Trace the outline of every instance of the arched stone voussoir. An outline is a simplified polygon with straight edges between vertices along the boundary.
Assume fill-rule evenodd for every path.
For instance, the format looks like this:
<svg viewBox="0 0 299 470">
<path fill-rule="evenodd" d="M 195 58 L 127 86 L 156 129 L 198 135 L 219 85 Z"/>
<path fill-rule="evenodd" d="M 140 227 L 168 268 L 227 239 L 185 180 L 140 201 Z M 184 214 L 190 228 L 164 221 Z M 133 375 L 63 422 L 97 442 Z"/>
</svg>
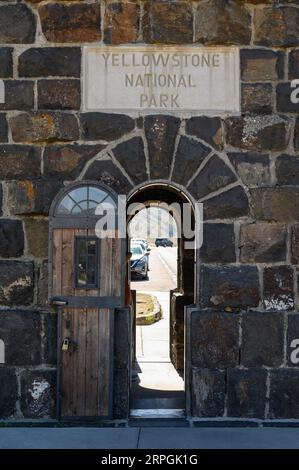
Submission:
<svg viewBox="0 0 299 470">
<path fill-rule="evenodd" d="M 237 181 L 237 178 L 233 172 L 229 167 L 218 155 L 213 155 L 202 168 L 198 174 L 191 182 L 187 188 L 196 200 L 203 198 L 214 192 L 218 191 L 220 189 Z"/>
<path fill-rule="evenodd" d="M 197 171 L 204 160 L 211 152 L 211 150 L 209 147 L 198 141 L 186 136 L 181 136 L 179 142 L 175 157 L 174 166 L 172 176 L 172 180 L 182 185 L 187 186 L 188 182 Z"/>
<path fill-rule="evenodd" d="M 144 122 L 144 129 L 148 147 L 150 171 L 150 179 L 169 179 L 174 153 L 176 139 L 180 126 L 181 122 L 179 118 L 173 116 L 159 115 L 150 115 L 145 117 Z"/>
<path fill-rule="evenodd" d="M 203 215 L 205 220 L 220 219 L 232 219 L 240 217 L 245 217 L 249 215 L 250 209 L 248 197 L 244 189 L 241 185 L 237 185 L 215 196 L 203 201 Z"/>
<path fill-rule="evenodd" d="M 222 123 L 220 117 L 215 117 L 199 116 L 197 117 L 193 117 L 187 120 L 185 128 L 186 134 L 196 137 L 206 142 L 210 145 L 215 149 L 219 151 L 223 149 L 223 139 L 224 141 Z"/>
<path fill-rule="evenodd" d="M 116 146 L 112 151 L 116 159 L 124 169 L 131 179 L 136 186 L 148 180 L 148 176 L 146 166 L 146 161 L 143 138 L 136 136 L 129 140 L 121 143 Z"/>
<path fill-rule="evenodd" d="M 114 190 L 119 194 L 127 194 L 132 189 L 132 185 L 126 177 L 121 171 L 115 164 L 108 155 L 106 159 L 102 159 L 96 160 L 89 166 L 84 174 L 82 179 L 87 179 L 97 181 L 105 184 L 110 187 Z"/>
</svg>

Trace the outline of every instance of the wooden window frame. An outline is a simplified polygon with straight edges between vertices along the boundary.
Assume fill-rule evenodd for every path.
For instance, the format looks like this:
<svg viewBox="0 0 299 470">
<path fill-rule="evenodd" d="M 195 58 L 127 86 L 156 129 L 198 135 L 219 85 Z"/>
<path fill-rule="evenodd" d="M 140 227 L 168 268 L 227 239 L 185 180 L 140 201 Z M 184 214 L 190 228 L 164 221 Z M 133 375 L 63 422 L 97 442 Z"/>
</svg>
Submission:
<svg viewBox="0 0 299 470">
<path fill-rule="evenodd" d="M 95 236 L 85 236 L 81 235 L 75 237 L 74 250 L 74 260 L 75 264 L 74 275 L 74 285 L 75 289 L 83 289 L 88 290 L 99 289 L 99 272 L 100 252 L 100 248 L 99 239 Z M 82 286 L 78 283 L 79 273 L 78 269 L 79 259 L 79 252 L 78 245 L 80 240 L 89 241 L 95 241 L 96 252 L 95 257 L 95 274 L 96 284 L 86 284 Z M 88 261 L 88 253 L 86 257 Z M 87 268 L 88 270 L 88 263 Z"/>
</svg>

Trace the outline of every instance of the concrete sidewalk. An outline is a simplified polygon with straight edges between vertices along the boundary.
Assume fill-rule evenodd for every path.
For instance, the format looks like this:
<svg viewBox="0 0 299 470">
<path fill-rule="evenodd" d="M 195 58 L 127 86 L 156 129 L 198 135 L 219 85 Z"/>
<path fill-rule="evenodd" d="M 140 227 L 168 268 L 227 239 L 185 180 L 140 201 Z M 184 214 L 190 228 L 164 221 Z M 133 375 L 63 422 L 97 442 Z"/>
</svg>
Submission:
<svg viewBox="0 0 299 470">
<path fill-rule="evenodd" d="M 87 428 L 81 427 L 79 428 L 6 428 L 0 429 L 0 449 L 168 449 L 299 449 L 299 428 L 174 428 Z"/>
</svg>

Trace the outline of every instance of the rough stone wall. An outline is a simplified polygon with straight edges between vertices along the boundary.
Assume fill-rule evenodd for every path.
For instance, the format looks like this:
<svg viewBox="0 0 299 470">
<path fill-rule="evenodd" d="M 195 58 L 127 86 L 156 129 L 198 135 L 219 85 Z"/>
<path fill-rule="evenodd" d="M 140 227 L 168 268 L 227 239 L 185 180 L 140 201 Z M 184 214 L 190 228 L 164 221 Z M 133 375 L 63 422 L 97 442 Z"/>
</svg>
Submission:
<svg viewBox="0 0 299 470">
<path fill-rule="evenodd" d="M 169 179 L 187 188 L 195 198 L 204 201 L 206 243 L 202 249 L 201 312 L 193 315 L 194 327 L 192 339 L 192 411 L 195 416 L 229 416 L 283 418 L 299 418 L 299 369 L 290 362 L 290 343 L 299 336 L 298 303 L 299 224 L 299 106 L 290 102 L 290 81 L 299 77 L 299 0 L 281 0 L 123 1 L 95 1 L 43 2 L 33 1 L 0 1 L 0 78 L 5 82 L 6 102 L 0 105 L 0 178 L 1 182 L 0 255 L 0 338 L 5 342 L 5 364 L 0 366 L 0 417 L 46 417 L 55 415 L 56 315 L 47 305 L 47 263 L 48 213 L 51 202 L 63 184 L 84 177 L 104 181 L 120 192 L 128 192 L 134 185 L 158 178 Z M 242 88 L 242 115 L 210 118 L 199 116 L 181 120 L 177 117 L 149 116 L 144 119 L 98 113 L 81 113 L 81 56 L 83 44 L 137 44 L 165 44 L 235 45 L 240 48 Z M 168 170 L 174 157 L 175 163 L 172 175 Z"/>
</svg>

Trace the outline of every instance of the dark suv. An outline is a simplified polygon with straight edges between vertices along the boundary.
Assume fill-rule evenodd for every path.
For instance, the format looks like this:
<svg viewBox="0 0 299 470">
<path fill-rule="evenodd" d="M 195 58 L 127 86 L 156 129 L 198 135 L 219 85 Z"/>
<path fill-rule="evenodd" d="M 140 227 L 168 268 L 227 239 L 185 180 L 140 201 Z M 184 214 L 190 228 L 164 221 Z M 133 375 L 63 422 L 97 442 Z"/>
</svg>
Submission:
<svg viewBox="0 0 299 470">
<path fill-rule="evenodd" d="M 167 238 L 157 238 L 155 241 L 155 243 L 156 247 L 160 246 L 167 247 L 171 247 L 173 246 L 173 242 Z"/>
</svg>

